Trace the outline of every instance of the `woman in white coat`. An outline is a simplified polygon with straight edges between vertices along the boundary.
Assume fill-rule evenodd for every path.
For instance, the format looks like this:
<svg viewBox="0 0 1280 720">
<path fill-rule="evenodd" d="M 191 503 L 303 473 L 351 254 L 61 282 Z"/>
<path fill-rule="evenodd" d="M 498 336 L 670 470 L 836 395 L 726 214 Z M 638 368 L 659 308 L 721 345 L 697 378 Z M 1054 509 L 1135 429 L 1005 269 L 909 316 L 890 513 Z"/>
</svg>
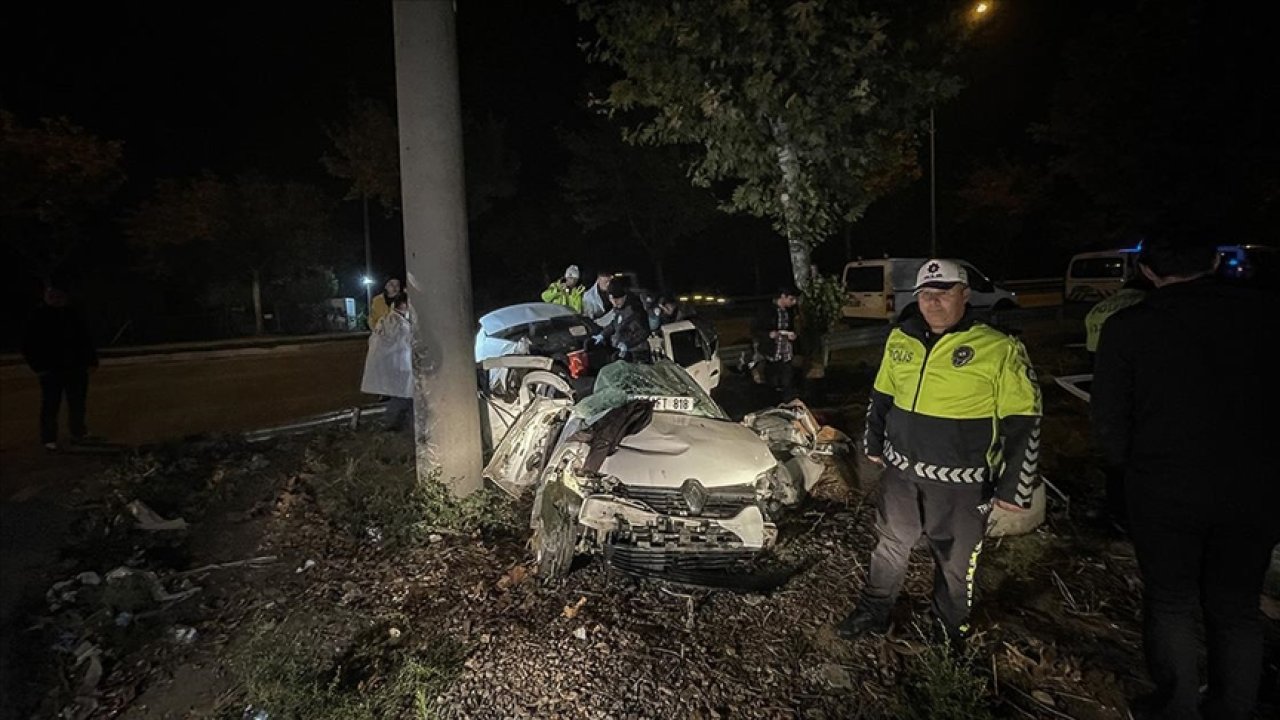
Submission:
<svg viewBox="0 0 1280 720">
<path fill-rule="evenodd" d="M 395 301 L 391 311 L 381 320 L 370 334 L 361 388 L 364 393 L 389 397 L 386 414 L 388 430 L 401 430 L 412 416 L 413 379 L 412 358 L 413 320 L 406 295 L 402 293 Z"/>
</svg>

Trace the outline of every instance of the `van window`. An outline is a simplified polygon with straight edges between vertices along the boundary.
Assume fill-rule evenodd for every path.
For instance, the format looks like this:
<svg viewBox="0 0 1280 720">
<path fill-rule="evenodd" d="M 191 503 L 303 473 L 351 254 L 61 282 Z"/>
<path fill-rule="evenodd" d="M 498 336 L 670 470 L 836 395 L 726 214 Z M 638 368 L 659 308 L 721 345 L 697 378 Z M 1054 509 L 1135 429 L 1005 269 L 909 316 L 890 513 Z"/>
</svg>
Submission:
<svg viewBox="0 0 1280 720">
<path fill-rule="evenodd" d="M 847 292 L 882 292 L 884 288 L 884 271 L 882 266 L 851 267 L 846 269 L 845 278 L 845 288 Z"/>
<path fill-rule="evenodd" d="M 1071 266 L 1070 274 L 1071 278 L 1125 278 L 1125 263 L 1123 257 L 1111 257 L 1083 258 L 1074 261 Z"/>
<path fill-rule="evenodd" d="M 981 293 L 989 293 L 994 291 L 994 287 L 990 280 L 980 272 L 970 265 L 963 265 L 966 272 L 969 286 L 973 291 Z"/>
</svg>

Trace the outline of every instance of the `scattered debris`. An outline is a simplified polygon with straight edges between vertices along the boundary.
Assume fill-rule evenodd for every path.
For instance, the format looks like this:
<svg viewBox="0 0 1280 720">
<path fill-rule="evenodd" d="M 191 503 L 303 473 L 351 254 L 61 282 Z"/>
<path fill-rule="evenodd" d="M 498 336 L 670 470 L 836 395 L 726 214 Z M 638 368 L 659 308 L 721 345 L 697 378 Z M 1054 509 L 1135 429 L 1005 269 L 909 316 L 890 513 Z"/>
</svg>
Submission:
<svg viewBox="0 0 1280 720">
<path fill-rule="evenodd" d="M 562 612 L 562 616 L 567 619 L 575 619 L 582 607 L 586 604 L 587 600 L 586 596 L 582 596 L 573 604 L 565 606 Z"/>
<path fill-rule="evenodd" d="M 587 630 L 585 626 L 581 626 L 573 631 L 573 636 L 579 640 L 584 641 L 588 640 L 588 634 Z"/>
<path fill-rule="evenodd" d="M 180 518 L 169 520 L 162 517 L 140 500 L 133 500 L 125 507 L 133 515 L 137 522 L 137 529 L 149 531 L 179 531 L 188 529 L 188 525 L 184 519 Z"/>
<path fill-rule="evenodd" d="M 304 562 L 304 564 L 296 569 L 294 573 L 300 574 L 304 572 L 308 571 L 317 565 L 316 561 L 312 559 L 309 559 Z"/>
<path fill-rule="evenodd" d="M 185 625 L 175 625 L 169 630 L 170 637 L 176 644 L 185 645 L 194 642 L 197 635 L 196 629 Z"/>
</svg>

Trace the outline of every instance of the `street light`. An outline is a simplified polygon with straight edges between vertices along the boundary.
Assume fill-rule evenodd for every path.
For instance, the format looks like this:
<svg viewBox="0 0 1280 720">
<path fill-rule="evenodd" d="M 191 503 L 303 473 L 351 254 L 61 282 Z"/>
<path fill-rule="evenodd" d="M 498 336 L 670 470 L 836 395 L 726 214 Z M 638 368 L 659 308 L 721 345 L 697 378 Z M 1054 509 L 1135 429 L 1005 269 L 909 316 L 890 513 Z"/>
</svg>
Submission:
<svg viewBox="0 0 1280 720">
<path fill-rule="evenodd" d="M 930 105 L 929 124 L 930 190 L 930 257 L 938 257 L 939 253 L 936 226 L 936 187 L 935 154 L 935 136 L 936 132 L 934 107 Z M 979 2 L 972 8 L 974 22 L 978 21 L 986 17 L 992 9 L 992 4 L 987 2 Z"/>
<path fill-rule="evenodd" d="M 361 278 L 361 284 L 365 287 L 366 293 L 366 308 L 371 307 L 372 287 L 374 283 L 373 279 L 367 275 L 366 275 Z"/>
</svg>

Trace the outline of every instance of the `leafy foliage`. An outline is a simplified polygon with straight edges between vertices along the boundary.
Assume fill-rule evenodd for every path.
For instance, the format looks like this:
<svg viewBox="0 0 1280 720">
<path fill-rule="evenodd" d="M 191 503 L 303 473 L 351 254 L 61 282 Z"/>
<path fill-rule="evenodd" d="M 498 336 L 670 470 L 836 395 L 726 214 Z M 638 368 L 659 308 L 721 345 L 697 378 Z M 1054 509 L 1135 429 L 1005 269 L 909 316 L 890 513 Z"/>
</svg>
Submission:
<svg viewBox="0 0 1280 720">
<path fill-rule="evenodd" d="M 688 144 L 700 148 L 688 170 L 695 186 L 728 185 L 731 195 L 724 208 L 769 218 L 790 245 L 794 279 L 802 288 L 809 282 L 811 249 L 835 231 L 842 220 L 855 221 L 876 198 L 918 174 L 916 154 L 921 121 L 930 106 L 958 92 L 959 82 L 940 69 L 949 40 L 964 28 L 959 22 L 929 26 L 930 13 L 901 10 L 901 4 L 811 0 L 783 3 L 762 0 L 624 1 L 578 0 L 578 16 L 594 26 L 599 39 L 588 46 L 591 60 L 617 67 L 623 75 L 598 102 L 612 114 L 623 114 L 629 123 L 626 139 L 641 144 Z"/>
<path fill-rule="evenodd" d="M 377 201 L 388 213 L 399 207 L 400 195 L 398 134 L 395 119 L 384 104 L 367 99 L 352 102 L 346 123 L 327 130 L 334 151 L 321 157 L 321 161 L 330 174 L 350 182 L 350 188 L 346 199 L 366 198 Z"/>
<path fill-rule="evenodd" d="M 845 292 L 838 278 L 814 273 L 809 284 L 802 292 L 802 312 L 806 326 L 806 334 L 819 338 L 831 332 L 841 320 L 842 315 L 841 311 L 845 302 Z"/>
<path fill-rule="evenodd" d="M 35 127 L 22 125 L 12 113 L 0 111 L 0 183 L 5 189 L 0 195 L 0 231 L 7 246 L 23 259 L 32 271 L 47 278 L 74 254 L 79 244 L 79 226 L 90 212 L 105 205 L 126 178 L 122 170 L 123 143 L 98 138 L 65 118 L 43 118 Z"/>
</svg>

